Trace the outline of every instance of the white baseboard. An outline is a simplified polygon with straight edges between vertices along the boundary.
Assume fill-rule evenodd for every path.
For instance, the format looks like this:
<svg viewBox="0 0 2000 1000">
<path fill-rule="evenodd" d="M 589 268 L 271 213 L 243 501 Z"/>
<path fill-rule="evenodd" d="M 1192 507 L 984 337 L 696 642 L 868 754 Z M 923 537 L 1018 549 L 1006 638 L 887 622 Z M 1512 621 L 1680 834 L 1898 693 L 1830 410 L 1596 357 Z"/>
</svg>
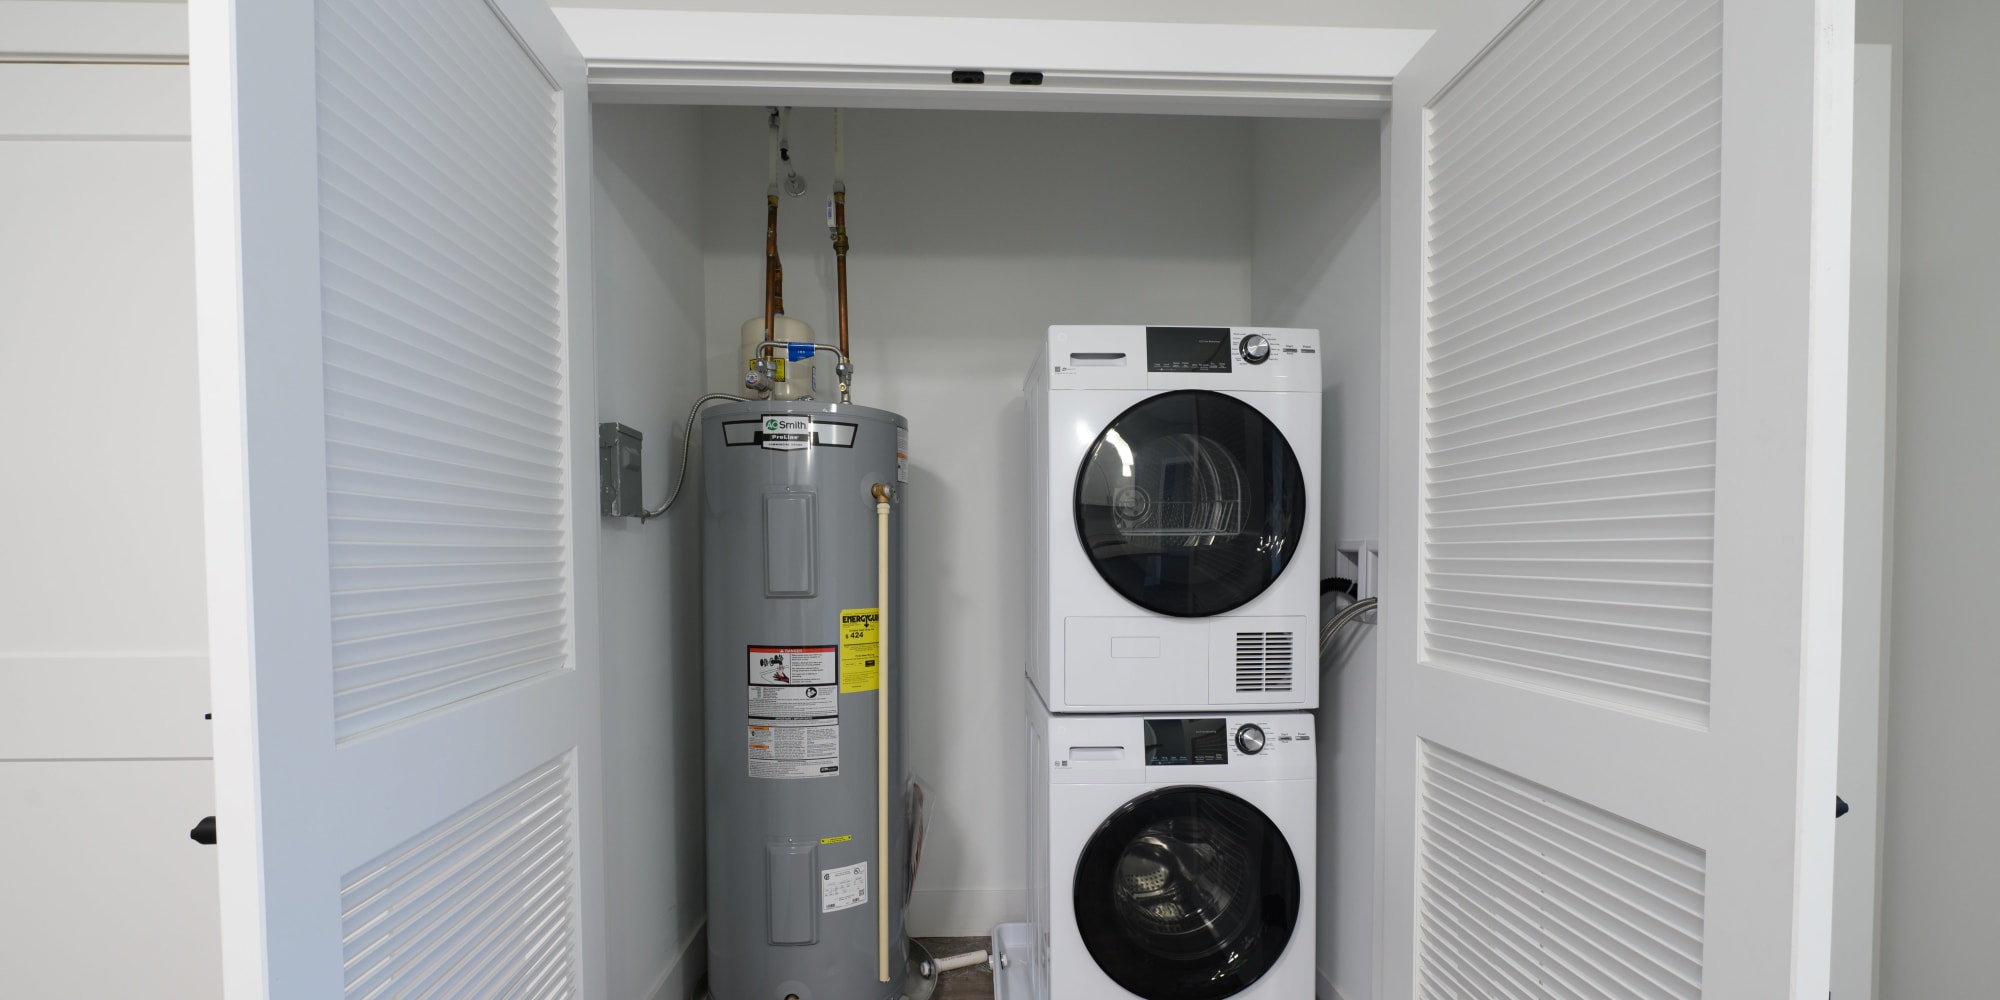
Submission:
<svg viewBox="0 0 2000 1000">
<path fill-rule="evenodd" d="M 662 972 L 647 995 L 647 1000 L 691 1000 L 695 986 L 706 972 L 706 919 L 697 923 L 683 943 L 673 962 Z"/>
<path fill-rule="evenodd" d="M 1026 919 L 1026 889 L 947 889 L 913 891 L 906 919 L 906 932 L 913 937 L 966 936 L 989 935 L 997 924 Z"/>
</svg>

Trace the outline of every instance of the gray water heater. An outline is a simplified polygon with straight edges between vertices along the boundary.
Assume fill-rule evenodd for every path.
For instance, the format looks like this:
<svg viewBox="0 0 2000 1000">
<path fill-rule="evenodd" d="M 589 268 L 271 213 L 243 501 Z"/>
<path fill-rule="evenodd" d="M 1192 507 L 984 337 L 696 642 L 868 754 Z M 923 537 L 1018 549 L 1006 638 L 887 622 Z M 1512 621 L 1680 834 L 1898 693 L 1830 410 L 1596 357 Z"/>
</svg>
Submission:
<svg viewBox="0 0 2000 1000">
<path fill-rule="evenodd" d="M 703 419 L 706 784 L 709 983 L 714 1000 L 891 1000 L 905 995 L 908 960 L 903 915 L 910 880 L 903 717 L 907 676 L 903 622 L 906 422 L 899 415 L 870 407 L 808 401 L 763 401 L 717 405 Z M 878 483 L 889 487 L 888 608 L 878 607 Z M 879 799 L 882 726 L 888 726 L 887 797 Z M 886 942 L 887 982 L 879 963 Z"/>
</svg>

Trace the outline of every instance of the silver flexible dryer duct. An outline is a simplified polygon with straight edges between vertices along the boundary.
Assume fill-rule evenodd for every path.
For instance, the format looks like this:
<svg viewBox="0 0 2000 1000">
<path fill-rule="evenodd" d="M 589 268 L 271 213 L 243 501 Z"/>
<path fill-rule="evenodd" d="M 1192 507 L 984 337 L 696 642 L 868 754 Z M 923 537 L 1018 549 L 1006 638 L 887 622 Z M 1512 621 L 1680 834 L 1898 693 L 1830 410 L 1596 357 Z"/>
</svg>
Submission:
<svg viewBox="0 0 2000 1000">
<path fill-rule="evenodd" d="M 1370 597 L 1357 601 L 1338 612 L 1324 622 L 1320 633 L 1319 648 L 1322 666 L 1328 662 L 1328 655 L 1332 650 L 1341 631 L 1349 624 L 1364 614 L 1374 610 L 1377 605 L 1377 598 Z"/>
<path fill-rule="evenodd" d="M 702 407 L 710 402 L 723 401 L 748 401 L 741 397 L 730 394 L 716 393 L 704 395 L 697 400 L 690 409 L 680 457 L 679 468 L 672 491 L 666 501 L 657 507 L 642 512 L 639 518 L 641 522 L 664 515 L 676 501 L 684 484 L 691 447 L 696 429 L 695 419 Z"/>
</svg>

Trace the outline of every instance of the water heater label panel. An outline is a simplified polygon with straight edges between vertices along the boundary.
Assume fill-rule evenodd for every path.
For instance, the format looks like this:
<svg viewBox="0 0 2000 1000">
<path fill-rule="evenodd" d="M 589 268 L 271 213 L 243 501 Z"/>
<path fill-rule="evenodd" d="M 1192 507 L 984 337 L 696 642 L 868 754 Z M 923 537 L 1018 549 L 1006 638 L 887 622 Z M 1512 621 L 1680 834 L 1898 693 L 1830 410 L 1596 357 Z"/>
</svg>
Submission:
<svg viewBox="0 0 2000 1000">
<path fill-rule="evenodd" d="M 748 775 L 753 778 L 800 779 L 838 776 L 840 764 L 838 648 L 834 646 L 795 647 L 775 646 L 748 647 L 747 722 Z"/>
<path fill-rule="evenodd" d="M 865 905 L 868 901 L 868 862 L 861 862 L 849 866 L 822 870 L 821 904 L 823 913 L 829 913 Z"/>
</svg>

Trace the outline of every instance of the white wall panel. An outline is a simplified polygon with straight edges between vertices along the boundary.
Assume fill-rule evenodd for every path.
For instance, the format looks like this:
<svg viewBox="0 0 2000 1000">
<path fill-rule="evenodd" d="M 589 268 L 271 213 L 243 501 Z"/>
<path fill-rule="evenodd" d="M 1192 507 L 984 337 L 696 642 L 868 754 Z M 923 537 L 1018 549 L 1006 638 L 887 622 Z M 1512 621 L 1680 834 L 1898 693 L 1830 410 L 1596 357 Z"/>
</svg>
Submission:
<svg viewBox="0 0 2000 1000">
<path fill-rule="evenodd" d="M 176 761 L 0 762 L 0 826 L 14 862 L 6 879 L 6 906 L 0 909 L 0 993 L 12 998 L 158 998 L 162 1000 L 212 1000 L 222 995 L 216 846 L 196 844 L 188 833 L 201 818 L 215 813 L 212 765 L 206 760 Z"/>
<path fill-rule="evenodd" d="M 603 630 L 605 765 L 605 865 L 618 875 L 606 885 L 609 995 L 640 1000 L 681 1000 L 707 965 L 699 937 L 705 911 L 701 630 L 701 522 L 697 493 L 691 487 L 669 517 L 641 523 L 635 518 L 603 519 L 600 602 L 604 621 L 617 624 Z M 671 487 L 689 406 L 703 391 L 704 328 L 700 109 L 602 104 L 595 108 L 594 288 L 599 330 L 597 415 L 643 432 L 646 502 L 659 503 Z"/>
</svg>

